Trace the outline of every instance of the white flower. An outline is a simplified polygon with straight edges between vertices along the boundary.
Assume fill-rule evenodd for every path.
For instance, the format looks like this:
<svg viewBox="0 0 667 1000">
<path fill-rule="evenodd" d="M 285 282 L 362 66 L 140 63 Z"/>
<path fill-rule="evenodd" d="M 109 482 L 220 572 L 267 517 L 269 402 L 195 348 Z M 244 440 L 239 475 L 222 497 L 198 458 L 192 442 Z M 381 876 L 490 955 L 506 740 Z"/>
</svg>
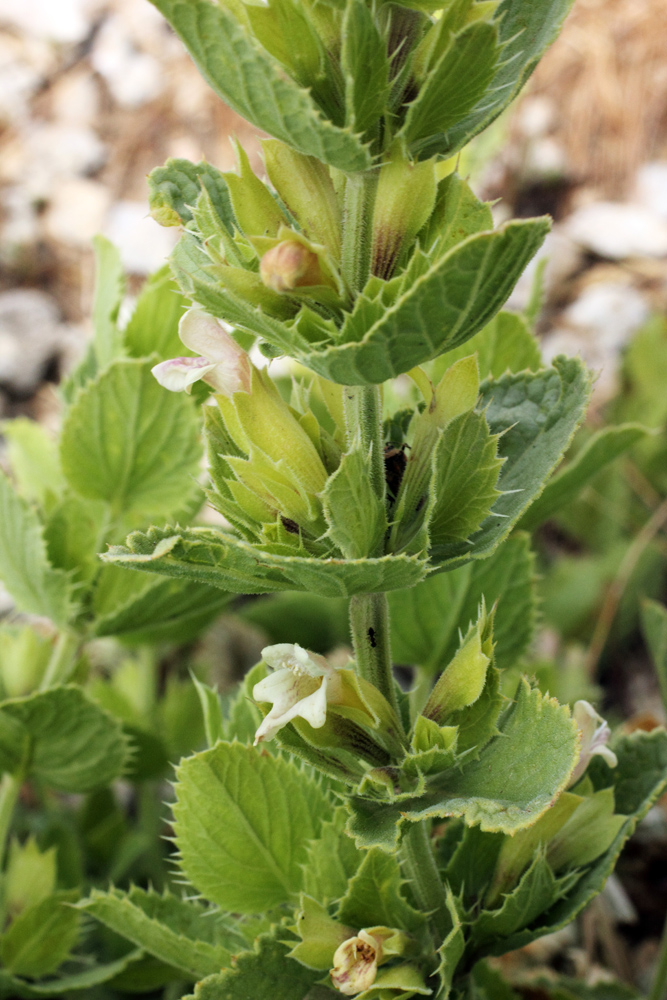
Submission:
<svg viewBox="0 0 667 1000">
<path fill-rule="evenodd" d="M 272 703 L 272 708 L 256 732 L 255 743 L 272 739 L 280 729 L 297 717 L 303 718 L 314 728 L 321 728 L 326 720 L 327 703 L 332 700 L 332 685 L 338 691 L 337 672 L 324 657 L 306 650 L 297 644 L 284 643 L 266 647 L 262 652 L 262 660 L 274 671 L 253 687 L 253 697 L 255 701 Z"/>
<path fill-rule="evenodd" d="M 575 784 L 584 773 L 593 755 L 601 755 L 609 767 L 615 767 L 618 762 L 616 756 L 610 748 L 606 745 L 612 733 L 606 721 L 598 714 L 590 703 L 584 700 L 575 702 L 573 713 L 574 719 L 579 729 L 581 736 L 581 742 L 580 757 L 570 780 L 570 787 Z"/>
<path fill-rule="evenodd" d="M 251 364 L 247 355 L 227 332 L 218 320 L 195 308 L 191 308 L 182 317 L 179 324 L 179 335 L 184 345 L 200 356 L 175 358 L 160 363 L 153 367 L 152 373 L 161 385 L 171 391 L 191 391 L 192 384 L 201 379 L 211 385 L 217 392 L 228 396 L 239 390 L 249 391 L 251 380 Z"/>
<path fill-rule="evenodd" d="M 370 988 L 375 981 L 379 964 L 382 960 L 382 942 L 367 931 L 362 929 L 357 936 L 351 938 L 342 943 L 335 952 L 333 960 L 333 968 L 330 973 L 331 980 L 336 989 L 345 995 L 352 996 Z"/>
</svg>

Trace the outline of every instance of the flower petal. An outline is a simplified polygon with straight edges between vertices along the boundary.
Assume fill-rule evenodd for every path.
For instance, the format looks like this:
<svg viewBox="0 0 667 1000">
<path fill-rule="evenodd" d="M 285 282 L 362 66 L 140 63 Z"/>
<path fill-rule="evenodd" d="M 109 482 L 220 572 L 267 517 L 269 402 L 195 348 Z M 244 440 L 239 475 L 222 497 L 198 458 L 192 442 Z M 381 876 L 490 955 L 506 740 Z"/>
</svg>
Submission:
<svg viewBox="0 0 667 1000">
<path fill-rule="evenodd" d="M 208 375 L 216 367 L 204 357 L 182 357 L 167 360 L 156 365 L 151 369 L 152 373 L 161 386 L 171 391 L 189 391 L 192 384 Z"/>
<path fill-rule="evenodd" d="M 251 364 L 247 354 L 234 340 L 217 319 L 196 308 L 191 308 L 181 318 L 179 325 L 179 335 L 183 343 L 192 351 L 205 357 L 219 367 L 206 379 L 217 391 L 229 395 L 236 391 L 242 390 L 249 391 L 251 379 Z"/>
</svg>

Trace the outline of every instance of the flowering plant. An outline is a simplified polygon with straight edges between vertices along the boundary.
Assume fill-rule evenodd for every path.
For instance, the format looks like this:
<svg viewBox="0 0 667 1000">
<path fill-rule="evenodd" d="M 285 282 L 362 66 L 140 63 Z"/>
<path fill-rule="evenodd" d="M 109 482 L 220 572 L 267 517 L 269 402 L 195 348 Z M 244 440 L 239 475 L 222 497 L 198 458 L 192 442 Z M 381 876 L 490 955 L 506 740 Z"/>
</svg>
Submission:
<svg viewBox="0 0 667 1000">
<path fill-rule="evenodd" d="M 127 327 L 118 326 L 121 278 L 113 248 L 100 239 L 94 339 L 88 356 L 64 388 L 65 411 L 57 466 L 38 488 L 33 473 L 49 443 L 16 440 L 13 484 L 1 477 L 0 573 L 19 607 L 52 620 L 61 636 L 27 686 L 0 703 L 1 842 L 26 781 L 57 792 L 89 793 L 146 767 L 167 723 L 149 697 L 150 726 L 135 709 L 140 696 L 125 674 L 84 692 L 85 644 L 104 636 L 144 642 L 195 633 L 237 594 L 293 593 L 348 602 L 352 657 L 326 656 L 292 641 L 269 645 L 231 701 L 197 679 L 207 748 L 179 743 L 172 830 L 188 898 L 172 883 L 165 893 L 92 885 L 84 899 L 56 888 L 51 856 L 30 842 L 12 845 L 3 877 L 9 928 L 0 945 L 8 996 L 56 995 L 101 987 L 139 991 L 157 983 L 171 997 L 193 990 L 198 1000 L 333 1000 L 339 994 L 370 1000 L 512 996 L 488 961 L 565 925 L 601 890 L 622 845 L 667 781 L 667 735 L 663 730 L 615 738 L 587 701 L 570 711 L 523 676 L 510 690 L 505 680 L 530 643 L 534 619 L 533 562 L 527 530 L 552 514 L 642 431 L 621 428 L 583 455 L 573 476 L 554 472 L 585 412 L 591 379 L 579 360 L 560 357 L 545 369 L 527 317 L 501 309 L 549 229 L 549 219 L 514 220 L 495 228 L 491 210 L 453 169 L 453 155 L 496 118 L 517 94 L 567 13 L 568 0 L 267 1 L 155 0 L 218 95 L 272 137 L 262 142 L 267 181 L 257 176 L 240 146 L 236 173 L 174 159 L 150 174 L 154 218 L 182 230 L 170 263 L 181 294 L 162 273 L 146 288 Z M 69 968 L 82 914 L 120 945 L 82 971 Z M 206 500 L 223 521 L 194 523 L 202 502 L 198 432 L 203 424 L 208 457 Z M 27 858 L 42 877 L 21 894 L 15 887 Z M 399 685 L 393 663 L 411 666 L 411 685 Z M 41 950 L 35 929 L 48 923 L 54 941 Z M 277 377 L 272 361 L 287 358 L 289 377 Z"/>
</svg>

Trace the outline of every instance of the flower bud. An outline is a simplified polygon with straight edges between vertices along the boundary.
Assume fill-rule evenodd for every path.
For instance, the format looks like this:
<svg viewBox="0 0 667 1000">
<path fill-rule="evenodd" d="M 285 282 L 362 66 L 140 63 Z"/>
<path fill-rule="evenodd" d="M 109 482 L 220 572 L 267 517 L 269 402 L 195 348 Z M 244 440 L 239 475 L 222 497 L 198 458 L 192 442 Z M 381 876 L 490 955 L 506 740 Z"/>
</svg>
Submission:
<svg viewBox="0 0 667 1000">
<path fill-rule="evenodd" d="M 260 266 L 260 272 L 262 280 L 266 286 L 277 292 L 287 292 L 299 287 L 318 285 L 323 283 L 319 260 L 316 254 L 296 240 L 285 240 L 263 255 Z"/>
<path fill-rule="evenodd" d="M 352 996 L 370 988 L 375 981 L 379 964 L 382 960 L 382 942 L 367 931 L 362 929 L 357 936 L 348 939 L 339 946 L 334 955 L 333 968 L 330 973 L 332 983 L 336 989 L 345 995 Z"/>
<path fill-rule="evenodd" d="M 372 233 L 373 238 L 371 264 L 373 274 L 385 280 L 391 278 L 404 248 L 409 249 L 417 234 L 428 219 L 435 205 L 437 184 L 434 159 L 412 164 L 400 151 L 395 151 L 390 161 L 383 166 L 380 171 L 373 218 Z"/>
<path fill-rule="evenodd" d="M 606 721 L 598 714 L 590 703 L 582 699 L 574 704 L 573 716 L 579 730 L 581 738 L 580 756 L 570 780 L 570 787 L 578 781 L 586 770 L 591 759 L 595 755 L 602 756 L 609 767 L 615 767 L 617 763 L 617 757 L 607 745 L 611 735 L 610 729 Z"/>
</svg>

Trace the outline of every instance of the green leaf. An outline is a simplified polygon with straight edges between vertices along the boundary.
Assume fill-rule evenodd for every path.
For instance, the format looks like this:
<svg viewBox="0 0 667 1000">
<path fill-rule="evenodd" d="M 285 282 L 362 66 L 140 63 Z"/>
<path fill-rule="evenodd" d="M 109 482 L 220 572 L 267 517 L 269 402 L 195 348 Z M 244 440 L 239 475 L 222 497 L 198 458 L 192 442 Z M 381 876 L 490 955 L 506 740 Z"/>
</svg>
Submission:
<svg viewBox="0 0 667 1000">
<path fill-rule="evenodd" d="M 431 143 L 423 144 L 420 154 L 423 159 L 434 155 L 451 156 L 491 123 L 511 102 L 529 77 L 546 48 L 554 41 L 571 6 L 571 0 L 539 0 L 528 5 L 522 0 L 502 0 L 497 10 L 495 22 L 498 26 L 499 39 L 502 46 L 502 60 L 481 98 L 465 117 L 445 132 L 432 138 Z"/>
<path fill-rule="evenodd" d="M 389 92 L 389 62 L 386 44 L 379 32 L 369 8 L 360 0 L 347 0 L 342 28 L 341 67 L 345 82 L 346 122 L 352 130 L 363 133 L 375 123 L 384 111 Z"/>
<path fill-rule="evenodd" d="M 475 950 L 483 949 L 490 941 L 506 938 L 529 925 L 552 906 L 564 894 L 563 883 L 571 888 L 572 880 L 569 876 L 560 882 L 556 878 L 543 852 L 539 852 L 514 889 L 505 895 L 499 908 L 494 910 L 483 910 L 475 921 L 471 929 L 471 937 Z"/>
<path fill-rule="evenodd" d="M 491 434 L 484 414 L 470 411 L 452 419 L 441 434 L 432 458 L 433 473 L 429 490 L 430 496 L 425 517 L 431 546 L 439 547 L 460 541 L 465 541 L 476 532 L 491 510 L 500 494 L 496 488 L 503 460 L 498 457 L 498 437 Z"/>
<path fill-rule="evenodd" d="M 419 244 L 429 255 L 437 244 L 437 252 L 443 254 L 470 236 L 482 232 L 492 230 L 494 225 L 491 209 L 488 203 L 479 200 L 468 185 L 455 171 L 440 180 L 437 189 L 436 203 L 428 221 L 419 234 Z M 451 362 L 447 362 L 440 373 L 439 377 L 431 379 L 435 385 Z"/>
<path fill-rule="evenodd" d="M 139 358 L 157 355 L 160 361 L 191 353 L 184 347 L 178 335 L 178 325 L 181 317 L 190 304 L 181 294 L 171 276 L 167 265 L 147 279 L 134 310 L 124 330 L 124 339 L 127 351 L 130 356 Z"/>
<path fill-rule="evenodd" d="M 37 515 L 23 499 L 19 497 L 4 474 L 0 470 L 0 578 L 20 609 L 26 612 L 50 618 L 56 625 L 65 626 L 74 613 L 73 590 L 67 573 L 53 568 L 48 559 L 42 525 Z"/>
<path fill-rule="evenodd" d="M 509 533 L 516 522 L 542 490 L 545 482 L 566 450 L 577 427 L 583 417 L 590 390 L 590 377 L 580 360 L 557 357 L 552 368 L 536 373 L 507 374 L 496 380 L 489 379 L 481 385 L 480 408 L 484 410 L 491 432 L 501 435 L 498 452 L 505 459 L 497 487 L 504 493 L 494 503 L 494 512 L 467 545 L 434 546 L 429 556 L 433 562 L 449 569 L 468 560 L 487 557 Z"/>
<path fill-rule="evenodd" d="M 541 994 L 551 1000 L 641 1000 L 643 994 L 627 984 L 621 982 L 604 980 L 591 986 L 585 981 L 564 976 L 550 977 L 540 976 L 530 981 Z"/>
<path fill-rule="evenodd" d="M 295 642 L 307 649 L 323 654 L 349 641 L 348 603 L 345 598 L 329 599 L 313 594 L 289 592 L 269 596 L 244 605 L 237 611 L 241 618 L 262 631 L 267 637 L 267 645 L 282 642 Z"/>
<path fill-rule="evenodd" d="M 445 1000 L 449 995 L 456 969 L 463 955 L 465 947 L 465 940 L 461 914 L 457 903 L 450 888 L 447 887 L 446 903 L 453 925 L 438 949 L 439 966 L 437 971 L 440 982 L 440 988 L 437 994 L 437 1000 Z"/>
<path fill-rule="evenodd" d="M 543 241 L 549 228 L 548 220 L 536 219 L 508 223 L 495 231 L 470 236 L 436 259 L 378 318 L 374 312 L 372 325 L 367 329 L 354 312 L 341 330 L 342 344 L 307 352 L 298 345 L 290 352 L 308 367 L 324 377 L 343 384 L 379 384 L 464 343 L 487 324 L 505 302 L 522 272 Z"/>
<path fill-rule="evenodd" d="M 168 893 L 162 895 L 134 887 L 127 894 L 115 888 L 106 893 L 93 889 L 90 896 L 78 904 L 79 909 L 91 914 L 112 930 L 167 964 L 178 968 L 188 977 L 199 979 L 216 972 L 231 962 L 231 953 L 223 943 L 217 940 L 216 918 L 196 904 L 186 902 Z M 241 938 L 228 942 L 232 947 L 239 948 Z"/>
<path fill-rule="evenodd" d="M 667 707 L 667 608 L 652 600 L 645 600 L 642 604 L 641 614 L 643 631 L 657 675 L 664 707 Z"/>
<path fill-rule="evenodd" d="M 123 345 L 122 336 L 117 325 L 118 314 L 125 294 L 125 277 L 118 249 L 104 236 L 96 235 L 93 240 L 96 262 L 96 279 L 92 314 L 94 333 L 94 348 L 98 370 L 105 367 L 122 352 Z"/>
<path fill-rule="evenodd" d="M 424 562 L 416 557 L 403 555 L 361 560 L 325 559 L 278 555 L 245 542 L 231 534 L 210 528 L 182 529 L 178 528 L 152 529 L 145 533 L 135 532 L 127 538 L 127 547 L 113 546 L 103 558 L 109 564 L 207 583 L 234 593 L 250 594 L 284 590 L 302 590 L 328 597 L 344 597 L 359 593 L 381 592 L 413 585 L 425 576 Z"/>
<path fill-rule="evenodd" d="M 363 455 L 360 443 L 356 443 L 343 457 L 337 470 L 328 480 L 322 498 L 325 515 L 329 526 L 328 536 L 349 560 L 361 559 L 384 549 L 383 542 L 387 527 L 385 504 L 372 486 L 367 470 L 372 467 L 372 454 Z"/>
<path fill-rule="evenodd" d="M 459 640 L 459 629 L 465 629 L 476 617 L 482 596 L 490 609 L 498 602 L 494 617 L 494 663 L 501 669 L 513 666 L 523 655 L 532 637 L 535 621 L 534 556 L 530 549 L 530 537 L 522 533 L 513 535 L 486 560 L 469 563 L 449 573 L 433 575 L 409 590 L 389 593 L 389 599 L 393 658 L 395 662 L 422 666 L 432 673 L 442 670 L 455 654 Z"/>
<path fill-rule="evenodd" d="M 173 641 L 184 642 L 196 637 L 230 602 L 231 596 L 217 588 L 205 584 L 171 579 L 158 579 L 125 570 L 113 565 L 105 565 L 102 570 L 97 585 L 94 598 L 95 621 L 93 627 L 97 636 L 116 636 L 126 641 L 139 642 Z"/>
<path fill-rule="evenodd" d="M 395 805 L 352 798 L 353 815 L 348 830 L 360 846 L 369 847 L 375 844 L 389 851 L 395 846 L 401 823 L 435 817 L 462 816 L 469 825 L 479 824 L 483 831 L 513 833 L 531 825 L 549 808 L 554 798 L 564 787 L 578 758 L 578 741 L 577 730 L 566 708 L 535 690 L 524 680 L 520 685 L 517 699 L 505 712 L 498 724 L 499 734 L 489 741 L 476 758 L 468 757 L 457 766 L 438 774 L 428 782 L 424 794 L 403 799 Z"/>
<path fill-rule="evenodd" d="M 273 1000 L 306 1000 L 310 989 L 323 974 L 307 968 L 288 956 L 289 947 L 271 936 L 262 934 L 257 940 L 254 952 L 243 952 L 237 956 L 235 967 L 204 979 L 196 985 L 194 994 L 182 1000 L 258 1000 L 269 997 Z"/>
<path fill-rule="evenodd" d="M 134 950 L 115 961 L 95 966 L 84 971 L 49 979 L 43 982 L 26 982 L 13 976 L 5 970 L 0 969 L 0 996 L 11 999 L 17 997 L 33 1000 L 37 998 L 50 998 L 83 990 L 88 990 L 114 979 L 144 956 L 142 950 Z"/>
<path fill-rule="evenodd" d="M 522 518 L 521 526 L 530 532 L 572 501 L 589 482 L 607 465 L 625 452 L 649 433 L 648 429 L 636 424 L 624 424 L 604 428 L 594 434 L 574 459 L 570 462 L 547 483 L 543 492 Z"/>
<path fill-rule="evenodd" d="M 522 947 L 542 936 L 556 931 L 569 924 L 602 889 L 613 869 L 623 846 L 652 804 L 667 786 L 667 732 L 658 728 L 650 733 L 637 732 L 614 741 L 614 750 L 618 759 L 618 766 L 612 770 L 599 758 L 592 761 L 587 771 L 596 789 L 613 787 L 617 812 L 626 816 L 626 821 L 605 853 L 597 859 L 585 870 L 572 890 L 529 928 L 518 932 L 491 949 L 491 953 L 499 954 Z"/>
<path fill-rule="evenodd" d="M 1 429 L 7 441 L 7 449 L 10 466 L 19 493 L 27 500 L 36 502 L 43 506 L 49 497 L 57 497 L 64 490 L 65 484 L 54 441 L 43 426 L 34 420 L 22 417 L 2 422 Z"/>
<path fill-rule="evenodd" d="M 198 424 L 193 402 L 184 394 L 166 392 L 151 375 L 151 362 L 127 360 L 115 362 L 81 392 L 67 413 L 61 437 L 61 462 L 70 485 L 83 497 L 107 501 L 114 515 L 129 514 L 147 519 L 167 516 L 182 507 L 192 492 L 201 452 L 198 440 Z"/>
<path fill-rule="evenodd" d="M 355 874 L 364 856 L 355 845 L 354 841 L 345 833 L 346 813 L 342 807 L 336 810 L 332 819 L 322 823 L 318 839 L 309 842 L 307 846 L 307 858 L 304 868 L 304 891 L 318 901 L 327 903 L 340 898 L 345 894 L 349 881 Z"/>
<path fill-rule="evenodd" d="M 300 87 L 286 76 L 279 63 L 267 53 L 228 11 L 205 0 L 154 0 L 155 5 L 171 24 L 186 46 L 205 79 L 221 98 L 248 121 L 301 152 L 345 171 L 366 170 L 371 164 L 370 154 L 352 132 L 335 126 L 323 116 L 307 90 Z"/>
<path fill-rule="evenodd" d="M 431 377 L 435 382 L 453 362 L 476 352 L 481 378 L 493 377 L 498 379 L 507 372 L 517 373 L 526 370 L 537 371 L 542 365 L 539 343 L 528 327 L 523 317 L 516 313 L 501 311 L 478 333 L 464 344 L 433 362 Z"/>
<path fill-rule="evenodd" d="M 262 712 L 252 698 L 252 692 L 255 684 L 264 679 L 268 672 L 264 663 L 260 661 L 246 674 L 235 695 L 228 704 L 227 715 L 225 722 L 225 736 L 230 741 L 237 740 L 242 743 L 247 744 L 252 743 L 263 718 Z"/>
<path fill-rule="evenodd" d="M 401 893 L 402 879 L 399 863 L 395 856 L 387 854 L 377 848 L 373 848 L 366 853 L 358 870 L 351 878 L 347 890 L 340 903 L 337 919 L 345 925 L 358 929 L 380 925 L 410 931 L 417 929 L 426 918 L 409 904 Z"/>
<path fill-rule="evenodd" d="M 34 836 L 30 836 L 22 845 L 15 839 L 10 843 L 9 856 L 3 880 L 3 905 L 5 913 L 12 919 L 25 909 L 39 902 L 54 891 L 56 883 L 56 847 L 54 846 L 43 852 L 39 850 Z"/>
<path fill-rule="evenodd" d="M 207 744 L 211 748 L 216 742 L 224 737 L 224 723 L 220 699 L 217 690 L 199 680 L 196 676 L 192 675 L 192 679 L 199 697 L 203 718 Z"/>
<path fill-rule="evenodd" d="M 107 513 L 105 505 L 96 501 L 87 501 L 75 495 L 68 494 L 50 510 L 45 520 L 44 533 L 49 559 L 57 569 L 68 571 L 71 579 L 77 583 L 88 583 L 100 569 L 98 553 L 103 542 L 107 521 Z"/>
<path fill-rule="evenodd" d="M 261 912 L 296 898 L 303 887 L 302 865 L 305 860 L 307 842 L 317 835 L 321 822 L 329 817 L 331 808 L 320 787 L 295 765 L 239 744 L 218 743 L 214 748 L 182 761 L 177 770 L 177 801 L 174 807 L 176 840 L 181 857 L 181 866 L 187 878 L 206 898 L 230 911 L 245 913 Z"/>
<path fill-rule="evenodd" d="M 80 915 L 73 909 L 65 905 L 77 898 L 78 891 L 58 892 L 24 910 L 12 923 L 3 935 L 0 944 L 0 958 L 9 972 L 15 975 L 24 975 L 37 978 L 53 972 L 65 961 L 75 944 L 79 933 Z"/>
<path fill-rule="evenodd" d="M 435 133 L 445 132 L 461 120 L 486 93 L 490 81 L 493 77 L 499 57 L 498 30 L 496 26 L 485 21 L 477 21 L 467 26 L 452 38 L 449 46 L 434 66 L 430 68 L 419 89 L 418 95 L 408 107 L 403 128 L 399 134 L 412 149 L 413 155 L 418 154 L 422 140 L 427 140 Z"/>
<path fill-rule="evenodd" d="M 86 792 L 107 785 L 123 772 L 127 754 L 127 746 L 120 724 L 86 695 L 78 686 L 57 687 L 22 698 L 13 699 L 0 703 L 0 770 L 12 772 L 27 765 L 27 776 L 44 783 L 47 787 L 64 792 Z"/>
<path fill-rule="evenodd" d="M 39 634 L 31 624 L 20 626 L 4 622 L 0 628 L 0 676 L 1 682 L 0 691 L 3 698 L 22 696 L 29 693 L 38 687 L 46 670 L 54 648 L 52 640 Z"/>
</svg>

